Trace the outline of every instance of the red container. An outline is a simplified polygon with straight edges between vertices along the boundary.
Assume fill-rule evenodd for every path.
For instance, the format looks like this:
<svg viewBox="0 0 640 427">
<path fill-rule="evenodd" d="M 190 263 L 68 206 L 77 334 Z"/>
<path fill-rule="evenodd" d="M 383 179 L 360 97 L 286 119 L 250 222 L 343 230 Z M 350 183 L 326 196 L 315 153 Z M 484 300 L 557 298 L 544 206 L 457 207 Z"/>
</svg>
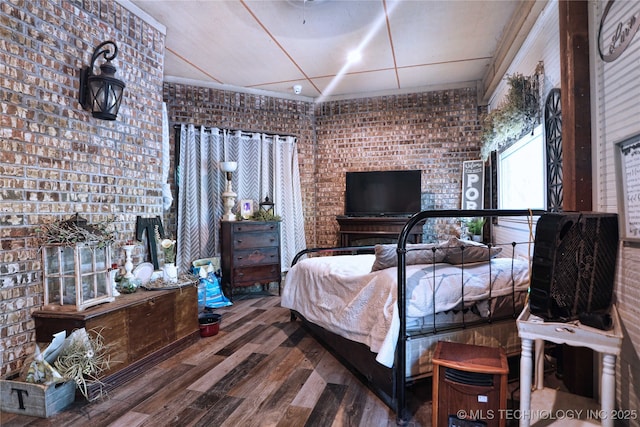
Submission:
<svg viewBox="0 0 640 427">
<path fill-rule="evenodd" d="M 201 313 L 199 316 L 199 321 L 200 333 L 201 337 L 208 337 L 216 335 L 219 331 L 219 328 L 222 316 L 220 314 L 208 313 Z"/>
</svg>

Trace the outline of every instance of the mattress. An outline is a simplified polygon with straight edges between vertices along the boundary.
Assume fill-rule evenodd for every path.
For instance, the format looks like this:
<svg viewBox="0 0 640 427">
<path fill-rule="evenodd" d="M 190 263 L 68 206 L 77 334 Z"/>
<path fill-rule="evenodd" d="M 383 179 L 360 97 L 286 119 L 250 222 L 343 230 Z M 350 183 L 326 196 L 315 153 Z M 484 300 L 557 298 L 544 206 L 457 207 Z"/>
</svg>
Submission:
<svg viewBox="0 0 640 427">
<path fill-rule="evenodd" d="M 376 360 L 385 366 L 392 367 L 399 330 L 399 320 L 397 310 L 397 267 L 371 272 L 375 255 L 339 255 L 337 256 L 306 258 L 292 267 L 286 276 L 282 293 L 282 306 L 297 311 L 310 321 L 345 338 L 365 344 L 377 355 Z M 490 261 L 459 266 L 441 263 L 428 265 L 411 265 L 406 267 L 407 323 L 412 330 L 427 328 L 435 322 L 439 325 L 458 323 L 463 315 L 465 322 L 485 319 L 495 315 L 494 311 L 508 307 L 513 311 L 512 295 L 517 295 L 520 300 L 528 288 L 528 262 L 509 258 L 495 258 Z"/>
</svg>

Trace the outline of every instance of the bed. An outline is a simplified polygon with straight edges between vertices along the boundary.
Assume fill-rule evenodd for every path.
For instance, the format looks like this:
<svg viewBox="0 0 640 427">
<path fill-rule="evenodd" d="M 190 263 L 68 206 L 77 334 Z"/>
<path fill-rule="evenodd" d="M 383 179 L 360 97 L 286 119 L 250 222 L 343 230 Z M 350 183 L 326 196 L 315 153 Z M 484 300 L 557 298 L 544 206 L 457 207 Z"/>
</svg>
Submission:
<svg viewBox="0 0 640 427">
<path fill-rule="evenodd" d="M 410 418 L 406 388 L 419 380 L 431 376 L 431 358 L 436 343 L 441 340 L 491 346 L 503 346 L 508 355 L 518 354 L 520 347 L 515 320 L 525 305 L 528 293 L 530 260 L 528 254 L 532 254 L 533 218 L 543 212 L 526 210 L 442 210 L 420 212 L 409 218 L 398 238 L 397 244 L 339 248 L 313 248 L 302 251 L 294 259 L 291 269 L 287 272 L 282 293 L 282 306 L 291 310 L 292 320 L 299 319 L 305 328 L 387 404 L 395 411 L 398 423 L 403 425 Z M 451 234 L 430 243 L 408 244 L 407 240 L 413 229 L 437 221 L 447 224 L 475 217 L 488 219 L 484 237 L 488 244 L 476 243 Z M 525 240 L 500 242 L 500 228 L 495 226 L 500 218 L 514 217 L 529 225 Z"/>
</svg>

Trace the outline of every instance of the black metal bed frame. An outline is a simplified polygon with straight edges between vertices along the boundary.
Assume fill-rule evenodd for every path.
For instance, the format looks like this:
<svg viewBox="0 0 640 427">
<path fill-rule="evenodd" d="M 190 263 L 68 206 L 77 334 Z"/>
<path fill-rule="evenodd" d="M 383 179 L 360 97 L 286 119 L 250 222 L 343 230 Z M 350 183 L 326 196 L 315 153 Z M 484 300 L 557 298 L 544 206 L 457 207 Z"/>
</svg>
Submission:
<svg viewBox="0 0 640 427">
<path fill-rule="evenodd" d="M 400 327 L 393 368 L 387 368 L 375 362 L 375 355 L 363 344 L 352 342 L 329 332 L 309 322 L 299 313 L 292 311 L 290 319 L 300 318 L 305 329 L 309 332 L 361 381 L 367 386 L 396 413 L 396 421 L 398 425 L 405 425 L 410 417 L 406 389 L 415 382 L 406 377 L 406 342 L 416 336 L 407 332 L 406 315 L 407 311 L 406 294 L 406 263 L 407 245 L 412 229 L 428 219 L 439 218 L 463 218 L 482 217 L 487 218 L 510 217 L 530 217 L 542 215 L 546 211 L 538 210 L 506 210 L 490 209 L 488 210 L 436 210 L 422 211 L 410 217 L 400 233 L 397 243 L 397 296 Z M 296 264 L 302 256 L 310 254 L 337 253 L 350 254 L 374 252 L 374 246 L 352 246 L 336 248 L 310 248 L 297 253 L 292 262 L 292 266 Z M 362 363 L 371 368 L 364 372 L 358 367 Z M 430 334 L 435 334 L 444 330 L 436 330 L 435 324 Z M 491 318 L 482 324 L 502 319 Z M 511 317 L 514 321 L 518 314 L 514 312 Z M 490 226 L 489 241 L 493 238 Z"/>
</svg>

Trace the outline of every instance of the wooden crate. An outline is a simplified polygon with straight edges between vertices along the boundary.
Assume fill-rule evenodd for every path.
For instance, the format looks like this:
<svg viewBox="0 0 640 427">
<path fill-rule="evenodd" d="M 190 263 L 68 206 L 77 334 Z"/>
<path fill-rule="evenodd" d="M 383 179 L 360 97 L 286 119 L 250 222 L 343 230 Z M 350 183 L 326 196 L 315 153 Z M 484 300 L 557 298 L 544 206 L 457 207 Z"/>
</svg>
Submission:
<svg viewBox="0 0 640 427">
<path fill-rule="evenodd" d="M 76 386 L 75 382 L 71 381 L 46 386 L 41 384 L 30 383 L 21 381 L 14 381 L 18 377 L 18 373 L 7 376 L 5 379 L 0 380 L 0 401 L 2 411 L 19 414 L 46 418 L 56 413 L 61 411 L 75 400 L 75 392 Z"/>
</svg>

